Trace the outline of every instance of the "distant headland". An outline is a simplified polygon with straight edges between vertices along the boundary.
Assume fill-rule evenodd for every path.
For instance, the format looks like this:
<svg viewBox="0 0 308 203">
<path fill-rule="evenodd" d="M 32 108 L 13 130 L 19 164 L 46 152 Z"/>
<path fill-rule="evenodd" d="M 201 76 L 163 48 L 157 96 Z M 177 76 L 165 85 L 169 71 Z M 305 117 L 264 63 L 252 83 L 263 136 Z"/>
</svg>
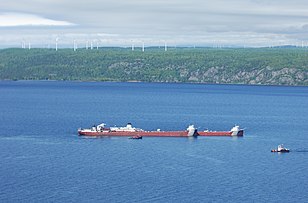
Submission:
<svg viewBox="0 0 308 203">
<path fill-rule="evenodd" d="M 272 85 L 299 85 L 308 86 L 308 49 L 291 47 L 261 48 L 205 48 L 169 47 L 167 50 L 162 47 L 146 47 L 145 49 L 115 48 L 111 47 L 101 48 L 95 49 L 60 49 L 56 50 L 39 48 L 27 49 L 13 48 L 0 50 L 0 80 L 68 80 L 91 81 L 124 81 L 129 82 L 133 81 L 150 82 L 207 83 L 222 84 L 249 84 Z"/>
</svg>

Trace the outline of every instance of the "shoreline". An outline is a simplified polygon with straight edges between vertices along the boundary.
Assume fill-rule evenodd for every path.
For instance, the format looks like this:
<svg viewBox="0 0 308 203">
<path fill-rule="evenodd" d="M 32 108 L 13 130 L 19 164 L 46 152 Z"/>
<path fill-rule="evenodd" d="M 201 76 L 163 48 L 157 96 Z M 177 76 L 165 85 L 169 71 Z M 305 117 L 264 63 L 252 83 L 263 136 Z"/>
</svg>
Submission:
<svg viewBox="0 0 308 203">
<path fill-rule="evenodd" d="M 130 81 L 116 81 L 112 80 L 108 81 L 109 80 L 104 81 L 96 80 L 19 80 L 7 79 L 1 80 L 0 78 L 0 82 L 20 82 L 18 81 L 27 82 L 33 82 L 37 81 L 38 82 L 67 82 L 86 83 L 139 83 L 166 84 L 185 84 L 190 85 L 188 84 L 197 85 L 223 85 L 242 86 L 254 86 L 258 87 L 259 86 L 282 87 L 308 87 L 308 84 L 307 86 L 303 85 L 289 85 L 269 84 L 249 84 L 229 83 L 212 83 L 192 82 L 160 82 L 140 81 L 136 80 Z"/>
</svg>

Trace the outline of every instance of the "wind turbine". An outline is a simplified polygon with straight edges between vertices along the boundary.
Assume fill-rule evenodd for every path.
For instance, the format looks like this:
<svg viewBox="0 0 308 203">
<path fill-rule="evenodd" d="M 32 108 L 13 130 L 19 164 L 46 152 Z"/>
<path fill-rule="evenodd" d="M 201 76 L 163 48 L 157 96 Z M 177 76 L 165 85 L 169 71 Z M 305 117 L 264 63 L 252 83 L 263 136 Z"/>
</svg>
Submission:
<svg viewBox="0 0 308 203">
<path fill-rule="evenodd" d="M 134 44 L 132 39 L 131 43 L 132 41 L 131 50 L 134 51 Z"/>
<path fill-rule="evenodd" d="M 25 46 L 25 41 L 22 41 L 21 44 L 21 48 L 24 49 L 25 49 L 26 45 Z"/>
<path fill-rule="evenodd" d="M 74 51 L 78 50 L 77 49 L 77 44 L 75 39 L 73 43 L 74 43 Z"/>
<path fill-rule="evenodd" d="M 165 51 L 167 51 L 167 44 L 165 40 Z"/>
<path fill-rule="evenodd" d="M 56 37 L 55 42 L 55 46 L 56 52 L 58 49 L 58 39 L 59 41 L 58 37 Z"/>
<path fill-rule="evenodd" d="M 30 51 L 31 47 L 31 42 L 29 42 L 28 44 L 28 48 Z"/>
<path fill-rule="evenodd" d="M 99 44 L 101 40 L 100 39 L 100 34 L 99 33 L 95 34 L 97 35 L 97 39 L 95 40 L 96 42 L 96 48 L 98 51 L 99 47 Z"/>
<path fill-rule="evenodd" d="M 142 52 L 146 51 L 145 50 L 144 42 L 143 41 L 142 48 Z"/>
<path fill-rule="evenodd" d="M 104 39 L 99 39 L 101 43 L 101 48 L 103 48 L 104 43 Z"/>
</svg>

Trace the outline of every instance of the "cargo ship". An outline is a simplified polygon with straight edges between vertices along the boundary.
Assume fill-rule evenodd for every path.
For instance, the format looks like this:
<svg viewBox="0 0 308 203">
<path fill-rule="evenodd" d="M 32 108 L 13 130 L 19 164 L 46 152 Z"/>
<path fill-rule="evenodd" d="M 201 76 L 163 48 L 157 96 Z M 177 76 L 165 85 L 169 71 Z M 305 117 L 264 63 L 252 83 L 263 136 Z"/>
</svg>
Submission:
<svg viewBox="0 0 308 203">
<path fill-rule="evenodd" d="M 235 126 L 229 131 L 204 131 L 198 132 L 194 125 L 190 125 L 186 130 L 174 131 L 161 131 L 159 128 L 155 131 L 148 131 L 138 128 L 133 127 L 131 123 L 129 123 L 124 127 L 113 127 L 107 128 L 105 122 L 99 125 L 95 125 L 90 128 L 86 129 L 79 128 L 77 133 L 81 136 L 90 136 L 94 137 L 107 136 L 115 136 L 132 137 L 136 136 L 143 137 L 186 137 L 209 136 L 243 136 L 244 130 L 239 128 L 239 126 Z"/>
</svg>

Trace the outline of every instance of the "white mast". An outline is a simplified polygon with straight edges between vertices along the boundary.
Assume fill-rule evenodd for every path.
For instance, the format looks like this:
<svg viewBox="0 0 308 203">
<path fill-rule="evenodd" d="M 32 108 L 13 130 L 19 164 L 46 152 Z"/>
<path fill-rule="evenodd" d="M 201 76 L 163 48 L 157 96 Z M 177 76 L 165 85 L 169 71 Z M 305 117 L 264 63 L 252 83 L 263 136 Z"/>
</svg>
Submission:
<svg viewBox="0 0 308 203">
<path fill-rule="evenodd" d="M 92 39 L 90 43 L 91 50 L 93 50 L 93 44 Z"/>
<path fill-rule="evenodd" d="M 165 41 L 165 51 L 167 51 L 167 43 Z"/>
<path fill-rule="evenodd" d="M 142 48 L 142 52 L 146 51 L 145 50 L 144 43 L 143 41 Z"/>
<path fill-rule="evenodd" d="M 31 43 L 29 41 L 28 46 L 29 51 L 31 48 Z"/>
</svg>

